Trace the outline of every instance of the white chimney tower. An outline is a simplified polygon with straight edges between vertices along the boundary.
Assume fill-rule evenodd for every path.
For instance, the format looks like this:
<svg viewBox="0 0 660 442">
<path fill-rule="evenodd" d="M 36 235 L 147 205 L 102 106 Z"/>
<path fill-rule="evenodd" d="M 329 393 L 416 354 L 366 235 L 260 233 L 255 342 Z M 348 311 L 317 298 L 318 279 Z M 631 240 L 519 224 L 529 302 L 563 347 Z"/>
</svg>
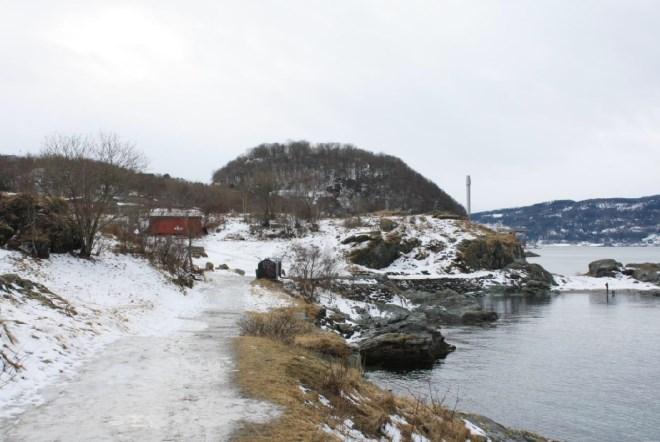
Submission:
<svg viewBox="0 0 660 442">
<path fill-rule="evenodd" d="M 467 203 L 466 207 L 468 218 L 469 220 L 471 216 L 471 180 L 470 175 L 466 175 L 466 191 Z"/>
</svg>

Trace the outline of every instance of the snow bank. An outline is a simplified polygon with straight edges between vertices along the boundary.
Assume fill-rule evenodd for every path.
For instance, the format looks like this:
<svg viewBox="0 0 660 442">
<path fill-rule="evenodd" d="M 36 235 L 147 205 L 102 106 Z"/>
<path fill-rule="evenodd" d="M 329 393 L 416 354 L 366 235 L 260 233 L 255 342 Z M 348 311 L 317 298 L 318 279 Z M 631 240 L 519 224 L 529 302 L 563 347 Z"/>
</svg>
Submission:
<svg viewBox="0 0 660 442">
<path fill-rule="evenodd" d="M 84 260 L 66 255 L 52 255 L 50 259 L 41 261 L 25 258 L 17 253 L 0 250 L 0 273 L 14 273 L 23 278 L 42 284 L 69 303 L 77 313 L 70 316 L 23 295 L 17 290 L 12 292 L 18 302 L 10 302 L 4 299 L 0 305 L 0 316 L 15 339 L 13 344 L 3 332 L 1 342 L 11 350 L 12 357 L 24 367 L 16 373 L 7 372 L 0 374 L 0 416 L 7 416 L 21 411 L 25 406 L 39 404 L 42 400 L 37 391 L 60 376 L 73 374 L 84 359 L 119 337 L 131 334 L 146 336 L 167 334 L 182 324 L 181 317 L 195 315 L 203 306 L 202 298 L 195 289 L 184 293 L 145 260 L 106 252 L 94 260 Z"/>
<path fill-rule="evenodd" d="M 636 290 L 641 291 L 654 290 L 658 290 L 658 286 L 651 283 L 638 281 L 628 276 L 612 277 L 599 277 L 599 278 L 581 275 L 571 276 L 555 275 L 554 276 L 557 283 L 559 291 L 576 291 L 605 290 L 605 284 L 607 283 L 610 290 Z"/>
</svg>

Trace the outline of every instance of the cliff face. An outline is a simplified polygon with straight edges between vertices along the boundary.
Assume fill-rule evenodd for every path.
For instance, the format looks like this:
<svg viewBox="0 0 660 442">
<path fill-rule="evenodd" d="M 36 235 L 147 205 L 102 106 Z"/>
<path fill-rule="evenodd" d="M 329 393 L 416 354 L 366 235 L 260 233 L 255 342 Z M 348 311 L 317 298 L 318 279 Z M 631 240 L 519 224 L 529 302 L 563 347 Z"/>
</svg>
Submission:
<svg viewBox="0 0 660 442">
<path fill-rule="evenodd" d="M 660 195 L 639 198 L 625 198 L 595 199 L 576 202 L 568 200 L 555 201 L 537 204 L 530 206 L 477 213 L 472 216 L 473 220 L 484 224 L 506 226 L 525 233 L 528 241 L 554 243 L 578 243 L 583 242 L 618 245 L 660 245 Z"/>
<path fill-rule="evenodd" d="M 350 146 L 331 143 L 313 145 L 307 142 L 294 142 L 286 144 L 267 144 L 256 147 L 213 173 L 213 182 L 239 188 L 262 187 L 266 186 L 282 197 L 309 199 L 323 203 L 325 210 L 330 214 L 371 212 L 382 210 L 399 210 L 416 212 L 442 211 L 460 215 L 466 214 L 463 207 L 431 181 L 416 172 L 398 158 L 388 155 L 376 154 Z"/>
</svg>

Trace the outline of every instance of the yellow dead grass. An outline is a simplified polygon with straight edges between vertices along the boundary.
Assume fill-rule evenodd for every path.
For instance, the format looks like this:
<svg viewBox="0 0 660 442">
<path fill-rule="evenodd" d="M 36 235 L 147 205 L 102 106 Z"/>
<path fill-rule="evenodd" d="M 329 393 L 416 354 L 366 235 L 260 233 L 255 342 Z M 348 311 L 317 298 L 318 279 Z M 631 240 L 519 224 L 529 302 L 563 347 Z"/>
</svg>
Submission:
<svg viewBox="0 0 660 442">
<path fill-rule="evenodd" d="M 264 337 L 244 336 L 237 338 L 238 371 L 237 380 L 243 392 L 254 398 L 272 402 L 282 409 L 280 417 L 266 424 L 245 423 L 233 437 L 238 441 L 338 441 L 337 432 L 342 433 L 347 430 L 341 424 L 348 418 L 354 423 L 354 428 L 367 437 L 388 440 L 383 430 L 386 424 L 397 425 L 404 440 L 411 440 L 412 434 L 422 435 L 433 441 L 470 441 L 480 442 L 485 439 L 470 435 L 461 418 L 439 404 L 429 405 L 412 398 L 396 397 L 365 380 L 360 370 L 349 366 L 339 358 L 328 358 L 330 352 L 342 354 L 346 350 L 339 346 L 337 339 L 327 334 L 316 331 L 309 334 L 298 335 L 289 343 Z M 391 420 L 393 415 L 399 416 L 408 423 L 396 424 Z"/>
</svg>

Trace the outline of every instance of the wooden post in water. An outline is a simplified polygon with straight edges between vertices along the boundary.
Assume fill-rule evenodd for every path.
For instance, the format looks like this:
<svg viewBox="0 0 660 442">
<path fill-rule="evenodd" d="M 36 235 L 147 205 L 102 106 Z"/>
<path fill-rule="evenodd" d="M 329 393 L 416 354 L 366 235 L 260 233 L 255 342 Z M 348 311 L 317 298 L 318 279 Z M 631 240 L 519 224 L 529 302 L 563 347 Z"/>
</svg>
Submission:
<svg viewBox="0 0 660 442">
<path fill-rule="evenodd" d="M 605 285 L 606 289 L 606 303 L 609 303 L 609 285 L 606 281 Z"/>
</svg>

